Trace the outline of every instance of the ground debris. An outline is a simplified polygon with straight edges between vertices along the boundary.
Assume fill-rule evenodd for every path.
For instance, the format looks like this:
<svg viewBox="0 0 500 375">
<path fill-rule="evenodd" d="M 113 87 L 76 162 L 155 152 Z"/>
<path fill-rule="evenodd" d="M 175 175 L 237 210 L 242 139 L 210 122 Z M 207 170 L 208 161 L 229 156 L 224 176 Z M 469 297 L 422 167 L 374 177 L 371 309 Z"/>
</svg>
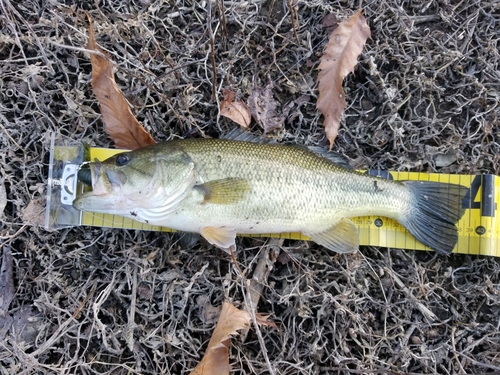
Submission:
<svg viewBox="0 0 500 375">
<path fill-rule="evenodd" d="M 248 99 L 248 106 L 253 117 L 263 130 L 265 134 L 282 127 L 284 121 L 284 117 L 277 114 L 277 104 L 272 92 L 273 84 L 271 80 L 264 88 L 256 85 L 254 86 Z"/>
<path fill-rule="evenodd" d="M 7 203 L 7 199 L 4 181 L 2 180 L 0 180 L 0 218 L 2 218 L 5 207 Z"/>
<path fill-rule="evenodd" d="M 13 275 L 14 274 L 13 267 L 13 263 L 12 254 L 10 249 L 7 245 L 3 250 L 3 254 L 1 259 L 0 276 L 0 340 L 3 341 L 12 325 L 13 319 L 9 313 L 9 307 L 14 297 L 14 292 L 15 294 Z"/>
<path fill-rule="evenodd" d="M 53 130 L 94 146 L 108 147 L 111 143 L 99 126 L 100 110 L 91 88 L 91 67 L 85 49 L 89 26 L 84 11 L 88 11 L 94 22 L 96 40 L 116 64 L 115 82 L 132 105 L 132 112 L 157 141 L 181 137 L 218 137 L 230 131 L 229 121 L 220 121 L 218 102 L 224 87 L 231 87 L 245 98 L 252 94 L 252 82 L 274 82 L 267 95 L 277 103 L 273 118 L 287 117 L 277 132 L 282 142 L 328 147 L 315 105 L 318 93 L 315 85 L 319 57 L 335 24 L 358 10 L 338 1 L 199 2 L 191 0 L 171 2 L 118 1 L 100 2 L 98 9 L 93 2 L 2 1 L 0 68 L 0 177 L 6 192 L 0 230 L 2 257 L 0 319 L 0 342 L 0 374 L 188 374 L 201 359 L 215 325 L 214 307 L 231 300 L 243 306 L 251 285 L 259 292 L 256 311 L 270 315 L 279 330 L 263 326 L 260 338 L 252 325 L 244 341 L 234 338 L 229 352 L 234 373 L 319 374 L 479 374 L 500 372 L 500 262 L 496 258 L 455 255 L 440 258 L 431 253 L 365 247 L 358 254 L 339 256 L 307 242 L 285 240 L 276 245 L 277 262 L 270 258 L 252 280 L 268 238 L 238 238 L 237 267 L 227 255 L 201 241 L 183 239 L 179 235 L 85 227 L 46 232 L 33 225 L 43 214 L 49 152 L 46 136 Z M 347 105 L 334 149 L 366 168 L 454 173 L 500 174 L 500 133 L 498 27 L 500 19 L 496 2 L 406 2 L 384 0 L 362 4 L 373 34 L 354 73 L 344 80 Z M 209 23 L 214 35 L 215 80 L 212 69 Z M 13 261 L 4 261 L 9 250 Z M 215 81 L 217 97 L 211 96 Z"/>
</svg>

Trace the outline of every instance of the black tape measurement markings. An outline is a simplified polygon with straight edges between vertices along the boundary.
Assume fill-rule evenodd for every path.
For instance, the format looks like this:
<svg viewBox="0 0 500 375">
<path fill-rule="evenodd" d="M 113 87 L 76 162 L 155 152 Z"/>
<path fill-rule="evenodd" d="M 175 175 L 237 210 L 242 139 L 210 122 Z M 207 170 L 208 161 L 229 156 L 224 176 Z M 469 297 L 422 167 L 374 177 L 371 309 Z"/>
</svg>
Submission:
<svg viewBox="0 0 500 375">
<path fill-rule="evenodd" d="M 475 176 L 469 189 L 464 197 L 462 207 L 466 209 L 481 209 L 481 216 L 491 217 L 495 217 L 495 211 L 498 209 L 495 201 L 495 176 L 490 174 L 486 175 L 479 175 Z M 481 195 L 477 194 L 481 189 Z M 477 202 L 476 198 L 481 198 Z"/>
</svg>

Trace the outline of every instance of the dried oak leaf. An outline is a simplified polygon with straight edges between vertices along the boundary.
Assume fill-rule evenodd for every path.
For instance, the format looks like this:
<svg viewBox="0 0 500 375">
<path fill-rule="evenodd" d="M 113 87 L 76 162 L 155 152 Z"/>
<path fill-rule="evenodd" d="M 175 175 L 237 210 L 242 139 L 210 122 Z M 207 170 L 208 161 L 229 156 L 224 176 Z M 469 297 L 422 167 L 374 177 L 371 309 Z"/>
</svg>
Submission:
<svg viewBox="0 0 500 375">
<path fill-rule="evenodd" d="M 236 334 L 239 330 L 247 328 L 250 323 L 250 315 L 247 311 L 240 310 L 228 303 L 223 303 L 219 319 L 208 345 L 204 356 L 201 361 L 189 375 L 228 375 L 231 368 L 229 364 L 229 353 L 228 349 L 230 344 L 230 337 Z"/>
<path fill-rule="evenodd" d="M 270 83 L 263 87 L 254 86 L 254 87 L 248 99 L 248 106 L 253 117 L 256 121 L 263 129 L 265 134 L 271 132 L 272 130 L 281 128 L 285 117 L 277 115 L 276 108 L 277 107 L 275 99 L 273 98 L 272 91 L 273 85 L 271 80 Z"/>
<path fill-rule="evenodd" d="M 343 79 L 353 70 L 357 63 L 357 59 L 361 52 L 366 41 L 371 35 L 370 30 L 365 18 L 361 13 L 361 9 L 349 19 L 340 23 L 330 36 L 318 68 L 322 71 L 318 75 L 318 84 L 319 96 L 317 102 L 317 107 L 325 117 L 324 121 L 324 125 L 327 137 L 330 142 L 330 150 L 338 133 L 341 117 L 343 112 L 346 107 L 345 95 L 342 86 Z"/>
<path fill-rule="evenodd" d="M 270 315 L 268 314 L 265 315 L 260 313 L 256 313 L 256 320 L 259 326 L 263 326 L 272 328 L 276 330 L 278 332 L 280 331 L 278 326 L 276 323 L 269 320 Z"/>
<path fill-rule="evenodd" d="M 132 150 L 156 143 L 149 133 L 146 131 L 133 115 L 130 108 L 121 91 L 114 80 L 113 67 L 107 56 L 96 44 L 92 22 L 89 15 L 90 28 L 89 26 L 89 38 L 87 49 L 98 52 L 107 57 L 103 57 L 99 54 L 91 53 L 90 56 L 92 68 L 92 87 L 100 105 L 102 117 L 105 127 L 105 131 L 115 143 L 117 147 Z"/>
<path fill-rule="evenodd" d="M 230 119 L 240 125 L 241 127 L 246 128 L 250 125 L 251 117 L 250 111 L 248 107 L 244 102 L 239 100 L 235 100 L 237 94 L 231 90 L 227 89 L 222 90 L 224 99 L 220 106 L 220 111 L 221 115 L 226 117 Z"/>
</svg>

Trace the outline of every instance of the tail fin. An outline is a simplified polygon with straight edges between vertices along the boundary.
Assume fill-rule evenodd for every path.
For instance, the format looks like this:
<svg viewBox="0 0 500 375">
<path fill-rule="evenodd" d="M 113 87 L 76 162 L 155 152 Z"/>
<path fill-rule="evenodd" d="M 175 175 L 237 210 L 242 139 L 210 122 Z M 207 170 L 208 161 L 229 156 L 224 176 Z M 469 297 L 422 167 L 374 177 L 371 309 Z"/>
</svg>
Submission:
<svg viewBox="0 0 500 375">
<path fill-rule="evenodd" d="M 462 206 L 462 202 L 467 190 L 465 186 L 460 185 L 435 182 L 411 181 L 405 181 L 404 184 L 412 191 L 415 198 L 413 210 L 401 222 L 406 228 L 416 239 L 437 252 L 443 254 L 449 254 L 454 248 L 458 240 L 458 233 L 456 224 L 464 214 L 464 209 Z"/>
</svg>

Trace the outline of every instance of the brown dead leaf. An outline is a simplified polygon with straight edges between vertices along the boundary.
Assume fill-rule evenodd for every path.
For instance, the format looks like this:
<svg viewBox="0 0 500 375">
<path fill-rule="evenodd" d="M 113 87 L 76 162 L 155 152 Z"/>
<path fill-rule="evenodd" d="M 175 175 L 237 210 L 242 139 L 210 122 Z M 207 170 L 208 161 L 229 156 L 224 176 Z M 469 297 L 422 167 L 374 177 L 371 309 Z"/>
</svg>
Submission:
<svg viewBox="0 0 500 375">
<path fill-rule="evenodd" d="M 228 349 L 230 344 L 230 337 L 236 334 L 239 330 L 247 328 L 250 323 L 250 315 L 247 311 L 240 310 L 228 303 L 223 303 L 219 319 L 211 338 L 204 356 L 201 361 L 189 375 L 228 375 L 230 371 L 229 358 L 229 353 Z"/>
<path fill-rule="evenodd" d="M 371 35 L 370 30 L 365 18 L 361 13 L 361 9 L 349 19 L 340 23 L 336 29 L 331 34 L 318 68 L 322 71 L 318 75 L 318 84 L 319 96 L 317 102 L 317 107 L 325 117 L 324 121 L 324 125 L 327 137 L 330 142 L 330 150 L 338 133 L 341 117 L 343 112 L 346 107 L 345 94 L 342 87 L 342 83 L 347 74 L 353 71 L 358 57 L 361 52 L 366 41 Z"/>
<path fill-rule="evenodd" d="M 278 325 L 274 322 L 269 320 L 270 315 L 264 315 L 260 313 L 256 313 L 256 320 L 259 326 L 263 326 L 270 327 L 274 329 L 279 332 L 280 331 Z"/>
<path fill-rule="evenodd" d="M 38 198 L 30 201 L 26 207 L 21 210 L 21 217 L 22 221 L 26 224 L 38 226 L 44 226 L 45 198 Z"/>
<path fill-rule="evenodd" d="M 90 56 L 92 67 L 92 85 L 94 93 L 99 102 L 103 121 L 105 125 L 105 130 L 115 143 L 117 147 L 132 150 L 157 143 L 137 120 L 132 113 L 130 108 L 121 91 L 118 87 L 114 78 L 112 65 L 107 57 L 105 58 L 97 54 L 91 53 Z M 90 16 L 88 16 L 90 24 L 89 31 L 89 38 L 87 49 L 103 53 L 96 44 L 92 22 Z"/>
<path fill-rule="evenodd" d="M 323 18 L 320 23 L 325 28 L 333 28 L 337 27 L 338 24 L 338 20 L 335 14 L 331 13 L 329 14 L 328 14 L 324 17 Z"/>
<path fill-rule="evenodd" d="M 271 80 L 265 87 L 254 86 L 253 90 L 248 99 L 248 106 L 253 117 L 256 121 L 263 129 L 265 134 L 271 132 L 272 130 L 281 128 L 284 120 L 284 116 L 278 116 L 276 110 L 277 105 L 272 93 L 273 84 Z"/>
<path fill-rule="evenodd" d="M 246 128 L 250 125 L 251 117 L 250 111 L 248 107 L 244 102 L 239 100 L 235 100 L 237 94 L 231 90 L 227 89 L 222 89 L 224 99 L 220 107 L 220 111 L 221 115 L 226 117 L 230 119 L 238 124 L 244 128 Z"/>
</svg>

